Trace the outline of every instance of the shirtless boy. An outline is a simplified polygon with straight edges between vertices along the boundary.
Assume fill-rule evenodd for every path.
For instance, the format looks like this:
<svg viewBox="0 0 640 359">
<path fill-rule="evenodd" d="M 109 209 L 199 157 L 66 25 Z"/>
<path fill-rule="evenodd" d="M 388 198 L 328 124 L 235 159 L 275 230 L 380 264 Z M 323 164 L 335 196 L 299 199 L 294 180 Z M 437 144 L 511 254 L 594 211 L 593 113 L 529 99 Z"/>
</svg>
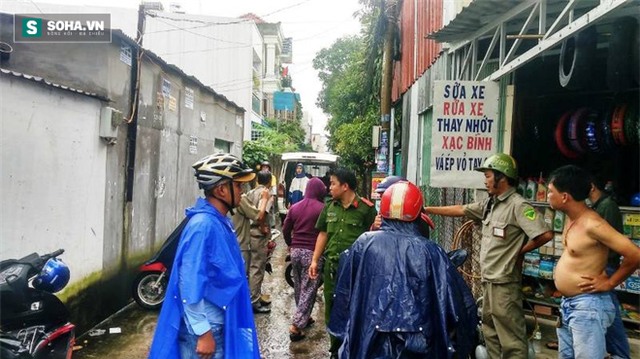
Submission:
<svg viewBox="0 0 640 359">
<path fill-rule="evenodd" d="M 640 266 L 640 248 L 636 247 L 629 239 L 614 229 L 584 202 L 591 188 L 590 177 L 586 171 L 574 165 L 559 167 L 550 175 L 548 200 L 552 208 L 563 212 L 568 216 L 563 235 L 564 251 L 554 271 L 554 279 L 556 287 L 563 295 L 560 311 L 562 318 L 561 326 L 557 330 L 560 358 L 604 358 L 606 354 L 605 335 L 615 316 L 615 309 L 609 293 Z M 610 277 L 605 274 L 609 249 L 613 250 L 623 256 L 620 266 Z"/>
</svg>

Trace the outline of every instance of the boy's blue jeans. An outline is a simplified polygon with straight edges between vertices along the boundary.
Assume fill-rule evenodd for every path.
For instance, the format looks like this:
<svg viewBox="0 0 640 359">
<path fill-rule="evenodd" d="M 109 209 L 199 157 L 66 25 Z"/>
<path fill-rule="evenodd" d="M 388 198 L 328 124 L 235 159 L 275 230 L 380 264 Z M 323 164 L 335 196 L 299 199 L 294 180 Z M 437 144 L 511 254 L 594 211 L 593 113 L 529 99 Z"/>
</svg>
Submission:
<svg viewBox="0 0 640 359">
<path fill-rule="evenodd" d="M 586 294 L 563 298 L 560 307 L 560 313 L 562 317 L 562 325 L 557 330 L 559 345 L 559 358 L 567 359 L 572 358 L 603 358 L 607 355 L 605 337 L 607 330 L 613 322 L 615 317 L 615 308 L 609 292 Z"/>
<path fill-rule="evenodd" d="M 185 329 L 179 332 L 179 343 L 181 358 L 184 359 L 200 359 L 200 356 L 196 352 L 198 337 L 197 335 L 188 333 Z M 224 336 L 223 325 L 219 324 L 212 324 L 212 333 L 216 343 L 216 348 L 215 353 L 212 357 L 212 359 L 224 359 Z"/>
</svg>

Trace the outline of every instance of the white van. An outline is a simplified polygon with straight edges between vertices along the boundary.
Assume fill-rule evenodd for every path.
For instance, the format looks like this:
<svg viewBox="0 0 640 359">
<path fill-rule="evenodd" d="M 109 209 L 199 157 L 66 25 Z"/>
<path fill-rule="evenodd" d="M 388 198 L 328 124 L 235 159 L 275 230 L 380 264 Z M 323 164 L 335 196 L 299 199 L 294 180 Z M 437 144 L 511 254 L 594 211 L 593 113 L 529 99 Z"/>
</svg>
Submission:
<svg viewBox="0 0 640 359">
<path fill-rule="evenodd" d="M 278 211 L 282 220 L 288 211 L 288 194 L 291 181 L 294 178 L 296 165 L 301 162 L 304 166 L 305 172 L 313 177 L 323 178 L 330 169 L 334 168 L 337 164 L 339 156 L 325 153 L 303 152 L 290 152 L 288 153 L 283 153 L 281 157 L 282 161 L 282 166 L 278 180 L 278 187 L 277 191 L 278 197 Z"/>
</svg>

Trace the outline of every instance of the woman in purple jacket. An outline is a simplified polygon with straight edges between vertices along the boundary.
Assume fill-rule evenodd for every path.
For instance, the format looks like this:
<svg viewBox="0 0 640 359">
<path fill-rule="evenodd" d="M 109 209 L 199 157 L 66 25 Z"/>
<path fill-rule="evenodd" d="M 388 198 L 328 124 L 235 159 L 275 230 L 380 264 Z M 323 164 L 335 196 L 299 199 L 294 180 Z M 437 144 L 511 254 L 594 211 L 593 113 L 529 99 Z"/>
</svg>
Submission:
<svg viewBox="0 0 640 359">
<path fill-rule="evenodd" d="M 315 229 L 316 222 L 324 206 L 324 198 L 326 194 L 326 188 L 323 182 L 317 178 L 312 178 L 307 185 L 303 200 L 293 205 L 289 210 L 283 225 L 283 233 L 285 241 L 291 250 L 292 276 L 293 276 L 295 301 L 297 307 L 290 328 L 290 341 L 298 341 L 306 337 L 301 331 L 313 322 L 310 316 L 312 311 L 320 281 L 320 277 L 313 280 L 308 277 L 308 270 L 312 259 L 316 241 L 319 231 Z"/>
</svg>

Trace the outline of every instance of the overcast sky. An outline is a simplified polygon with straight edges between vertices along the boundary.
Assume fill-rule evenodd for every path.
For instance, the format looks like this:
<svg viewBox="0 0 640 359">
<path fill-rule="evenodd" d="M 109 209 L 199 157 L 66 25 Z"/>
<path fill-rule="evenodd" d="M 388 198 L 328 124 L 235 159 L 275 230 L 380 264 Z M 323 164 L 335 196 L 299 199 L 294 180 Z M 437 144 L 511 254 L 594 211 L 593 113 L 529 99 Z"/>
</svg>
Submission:
<svg viewBox="0 0 640 359">
<path fill-rule="evenodd" d="M 312 61 L 318 51 L 329 46 L 339 37 L 359 33 L 360 24 L 353 14 L 362 7 L 357 0 L 177 0 L 175 1 L 161 1 L 168 12 L 170 3 L 178 3 L 186 13 L 228 17 L 236 17 L 250 12 L 259 16 L 268 22 L 281 22 L 284 37 L 293 37 L 293 63 L 288 68 L 293 80 L 293 86 L 300 95 L 304 110 L 310 113 L 314 121 L 313 132 L 320 132 L 326 124 L 326 115 L 314 105 L 321 86 L 316 72 L 312 66 Z M 46 0 L 37 2 L 79 5 L 90 5 L 136 8 L 141 1 L 131 0 Z M 25 3 L 33 2 L 30 0 L 16 0 Z"/>
</svg>

